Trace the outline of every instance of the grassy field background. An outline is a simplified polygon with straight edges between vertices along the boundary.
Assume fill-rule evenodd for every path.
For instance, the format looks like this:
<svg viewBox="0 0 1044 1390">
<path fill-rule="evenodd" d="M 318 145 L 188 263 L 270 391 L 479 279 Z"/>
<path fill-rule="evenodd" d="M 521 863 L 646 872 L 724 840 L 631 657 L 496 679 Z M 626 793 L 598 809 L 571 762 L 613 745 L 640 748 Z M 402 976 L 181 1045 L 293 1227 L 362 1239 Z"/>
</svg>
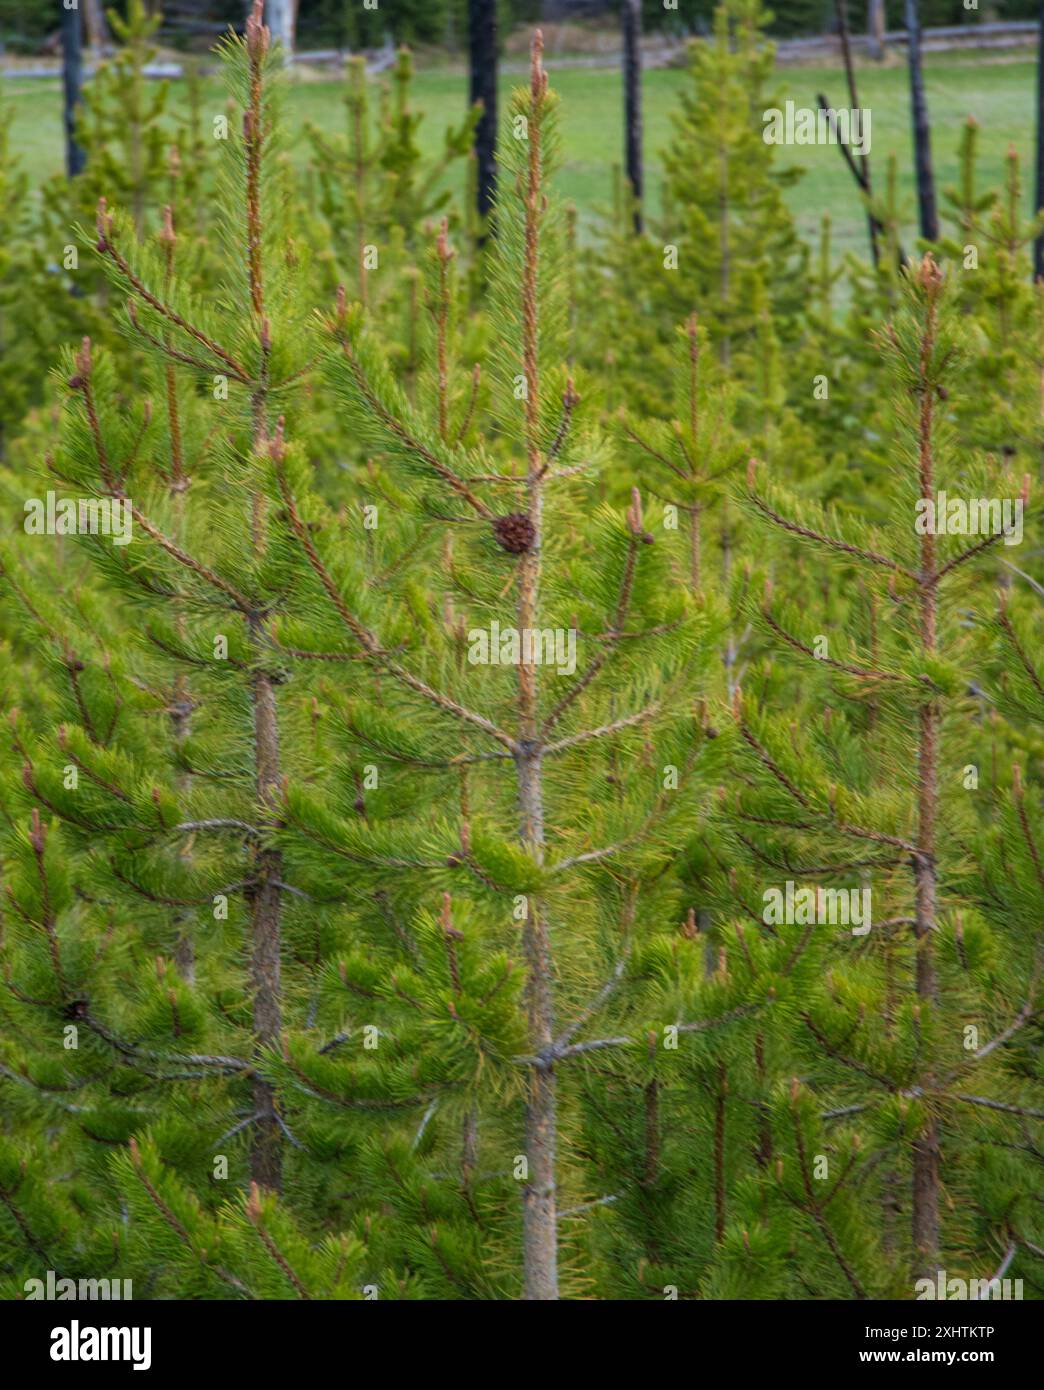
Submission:
<svg viewBox="0 0 1044 1390">
<path fill-rule="evenodd" d="M 939 194 L 957 178 L 956 151 L 964 118 L 972 113 L 981 124 L 982 188 L 1000 180 L 1005 152 L 1013 143 L 1023 161 L 1025 206 L 1029 211 L 1032 188 L 1036 62 L 1034 56 L 998 56 L 963 52 L 958 56 L 927 59 L 927 84 Z M 610 204 L 614 165 L 621 161 L 621 83 L 618 71 L 556 67 L 549 61 L 552 85 L 561 94 L 564 165 L 560 177 L 561 192 L 579 206 L 583 226 L 590 231 L 599 210 Z M 814 239 L 823 211 L 832 213 L 836 248 L 866 251 L 865 223 L 852 180 L 836 147 L 783 147 L 782 160 L 805 167 L 805 176 L 788 194 L 803 234 Z M 891 67 L 863 66 L 858 73 L 861 103 L 872 110 L 872 168 L 880 185 L 888 153 L 898 154 L 905 219 L 912 228 L 916 214 L 910 148 L 908 83 L 905 66 L 897 61 Z M 11 77 L 0 83 L 0 98 L 14 110 L 12 150 L 36 185 L 62 167 L 60 89 L 57 81 Z M 645 140 L 650 210 L 659 211 L 660 153 L 671 136 L 671 114 L 688 77 L 679 69 L 656 69 L 645 75 Z M 437 151 L 445 125 L 459 119 L 466 103 L 466 80 L 459 72 L 421 71 L 415 79 L 414 103 L 425 115 L 419 139 L 426 152 Z M 328 130 L 343 130 L 342 85 L 335 79 L 294 80 L 288 98 L 295 159 L 306 161 L 308 150 L 300 129 L 308 119 Z M 785 67 L 777 72 L 779 97 L 812 108 L 821 89 L 836 106 L 846 104 L 843 78 L 838 68 Z M 218 81 L 206 82 L 207 110 L 221 111 L 225 101 Z M 169 107 L 176 113 L 185 89 L 175 81 Z M 508 78 L 503 84 L 505 96 L 520 79 Z"/>
</svg>

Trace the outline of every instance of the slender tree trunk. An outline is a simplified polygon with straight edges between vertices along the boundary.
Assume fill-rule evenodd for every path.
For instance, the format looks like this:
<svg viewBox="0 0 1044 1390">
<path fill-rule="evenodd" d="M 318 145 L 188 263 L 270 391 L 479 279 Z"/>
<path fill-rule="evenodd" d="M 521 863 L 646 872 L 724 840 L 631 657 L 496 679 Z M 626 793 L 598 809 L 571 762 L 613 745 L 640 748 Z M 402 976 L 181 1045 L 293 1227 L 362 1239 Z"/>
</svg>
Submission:
<svg viewBox="0 0 1044 1390">
<path fill-rule="evenodd" d="M 165 371 L 168 428 L 170 439 L 169 492 L 172 510 L 174 539 L 180 546 L 184 543 L 186 493 L 189 483 L 184 466 L 183 446 L 176 371 L 172 362 L 168 362 Z M 195 946 L 192 931 L 193 916 L 189 910 L 178 908 L 175 912 L 176 931 L 174 962 L 180 976 L 190 984 L 195 981 Z M 180 670 L 175 676 L 170 716 L 172 737 L 176 746 L 183 744 L 189 735 L 192 704 L 188 678 Z M 164 293 L 169 297 L 175 275 L 176 255 L 176 236 L 174 214 L 175 178 L 172 174 L 171 202 L 164 210 L 163 228 L 160 235 L 165 261 Z M 175 600 L 174 614 L 176 631 L 181 640 L 187 640 L 187 624 L 184 604 Z M 177 852 L 180 863 L 187 867 L 192 861 L 192 836 L 182 841 Z M 191 780 L 191 774 L 180 773 L 177 784 L 180 792 L 187 793 Z M 168 333 L 164 338 L 169 350 L 172 338 Z"/>
<path fill-rule="evenodd" d="M 909 70 L 917 187 L 918 192 L 920 234 L 926 241 L 937 241 L 939 233 L 931 149 L 931 131 L 925 95 L 921 47 L 921 33 L 918 0 L 905 0 L 906 25 L 908 37 L 908 64 Z"/>
<path fill-rule="evenodd" d="M 1038 211 L 1044 207 L 1044 0 L 1040 0 L 1039 14 L 1037 85 L 1036 173 L 1035 206 Z M 1044 277 L 1044 234 L 1034 242 L 1034 278 L 1039 279 Z"/>
<path fill-rule="evenodd" d="M 762 1092 L 762 1098 L 758 1103 L 757 1109 L 759 1118 L 758 1131 L 758 1140 L 755 1150 L 755 1158 L 760 1167 L 767 1167 L 773 1156 L 773 1140 L 769 1104 L 767 1099 L 768 1081 L 765 1054 L 765 1033 L 759 1032 L 755 1037 L 754 1056 L 758 1085 Z"/>
<path fill-rule="evenodd" d="M 76 109 L 79 102 L 82 83 L 82 41 L 80 13 L 78 9 L 67 9 L 63 7 L 61 11 L 61 40 L 63 56 L 63 117 L 66 141 L 66 173 L 71 178 L 82 172 L 86 162 L 85 152 L 75 139 Z"/>
<path fill-rule="evenodd" d="M 700 350 L 697 313 L 693 311 L 687 323 L 687 333 L 689 345 L 689 425 L 691 454 L 694 460 L 699 460 L 699 388 Z M 693 593 L 699 595 L 702 583 L 702 511 L 700 503 L 691 504 L 690 517 L 690 582 Z"/>
<path fill-rule="evenodd" d="M 84 22 L 88 44 L 92 50 L 99 50 L 109 45 L 111 40 L 103 6 L 100 0 L 84 0 Z"/>
<path fill-rule="evenodd" d="M 722 585 L 724 591 L 728 592 L 732 574 L 733 551 L 731 521 L 727 497 L 722 499 L 721 510 Z M 737 689 L 736 669 L 738 654 L 736 638 L 731 623 L 727 633 L 724 661 L 728 698 L 731 703 Z"/>
<path fill-rule="evenodd" d="M 916 995 L 927 1011 L 935 1003 L 936 987 L 932 938 L 937 923 L 935 838 L 938 801 L 938 751 L 940 712 L 937 700 L 922 703 L 919 716 L 917 854 L 914 865 L 915 889 Z M 939 1146 L 937 1122 L 932 1116 L 913 1144 L 912 1227 L 916 1278 L 935 1274 L 939 1255 Z M 937 333 L 938 270 L 928 257 L 920 273 L 927 292 L 926 318 L 921 342 L 921 383 L 919 413 L 919 478 L 921 499 L 935 499 L 933 443 L 935 392 L 931 389 L 928 373 Z M 937 585 L 934 581 L 935 563 L 935 536 L 927 530 L 921 539 L 919 588 L 920 644 L 924 659 L 931 660 L 937 649 Z"/>
<path fill-rule="evenodd" d="M 261 178 L 262 153 L 266 132 L 262 102 L 261 70 L 269 34 L 260 24 L 261 0 L 257 0 L 246 30 L 250 63 L 250 101 L 244 126 L 247 163 L 246 239 L 249 283 L 261 365 L 260 379 L 252 399 L 254 451 L 261 451 L 268 443 L 268 362 L 271 348 L 269 323 L 266 316 L 262 265 Z M 258 1049 L 277 1046 L 281 1035 L 281 853 L 264 847 L 255 853 L 253 882 L 250 892 L 252 915 L 251 974 L 255 1044 Z M 259 804 L 275 813 L 279 798 L 280 764 L 278 721 L 273 678 L 265 666 L 269 651 L 264 639 L 263 619 L 254 615 L 248 625 L 256 664 L 251 685 L 254 735 L 255 785 Z M 251 1156 L 251 1177 L 260 1187 L 278 1192 L 282 1179 L 282 1140 L 272 1085 L 258 1077 L 254 1085 L 255 1125 Z M 251 498 L 251 538 L 255 555 L 261 555 L 265 546 L 266 500 L 260 489 Z"/>
<path fill-rule="evenodd" d="M 641 0 L 621 0 L 622 35 L 623 39 L 623 72 L 625 103 L 625 167 L 631 190 L 633 225 L 636 233 L 641 233 L 643 226 L 642 80 L 641 37 Z"/>
<path fill-rule="evenodd" d="M 539 339 L 539 224 L 543 201 L 542 176 L 541 115 L 547 82 L 539 59 L 543 41 L 538 33 L 533 45 L 522 295 L 523 344 L 522 361 L 526 385 L 527 511 L 531 540 L 519 563 L 518 628 L 522 632 L 537 629 L 542 535 L 543 485 L 538 355 Z M 528 1174 L 523 1211 L 524 1294 L 527 1300 L 548 1301 L 558 1299 L 556 1180 L 556 1077 L 551 1063 L 531 1067 L 525 1118 L 525 1137 Z M 522 661 L 518 668 L 518 743 L 516 761 L 521 818 L 520 837 L 529 854 L 541 865 L 544 858 L 544 815 L 537 673 L 535 664 Z M 540 902 L 530 895 L 523 936 L 527 973 L 527 1010 L 531 1054 L 538 1055 L 553 1042 L 554 1011 L 552 953 L 547 919 Z"/>
<path fill-rule="evenodd" d="M 871 55 L 876 61 L 880 61 L 884 58 L 886 50 L 885 36 L 886 30 L 885 0 L 868 0 L 867 13 L 867 29 Z"/>
<path fill-rule="evenodd" d="M 730 181 L 730 167 L 728 150 L 723 141 L 719 156 L 719 206 L 720 214 L 719 243 L 720 265 L 719 269 L 720 323 L 723 329 L 720 350 L 720 361 L 726 369 L 731 364 L 731 338 L 727 326 L 730 320 L 731 272 Z"/>
<path fill-rule="evenodd" d="M 275 850 L 260 850 L 254 859 L 255 884 L 252 890 L 252 936 L 251 971 L 254 1034 L 259 1047 L 276 1045 L 281 1033 L 281 855 Z M 260 670 L 254 675 L 253 686 L 256 785 L 261 802 L 274 808 L 279 786 L 279 739 L 274 685 L 268 673 Z M 251 1154 L 251 1176 L 259 1186 L 279 1192 L 282 1180 L 282 1138 L 276 1115 L 274 1090 L 268 1082 L 258 1078 L 254 1086 L 256 1123 Z M 251 631 L 260 657 L 261 634 L 255 624 Z"/>
<path fill-rule="evenodd" d="M 726 1104 L 728 1085 L 725 1063 L 721 1062 L 718 1067 L 717 1086 L 715 1097 L 714 1146 L 715 1242 L 720 1245 L 724 1239 L 726 1223 L 725 1141 L 726 1115 Z"/>
<path fill-rule="evenodd" d="M 491 216 L 496 196 L 497 77 L 498 67 L 496 16 L 496 0 L 468 0 L 469 52 L 470 76 L 469 99 L 472 104 L 481 103 L 481 114 L 474 133 L 474 149 L 476 160 L 476 205 L 480 223 L 480 244 L 487 234 L 487 219 Z"/>
<path fill-rule="evenodd" d="M 851 109 L 856 110 L 860 109 L 854 63 L 852 55 L 848 17 L 847 0 L 834 0 Z M 865 152 L 858 156 L 861 173 L 860 185 L 868 202 L 872 197 L 872 183 L 869 156 Z M 868 205 L 867 217 L 873 264 L 877 266 L 879 259 L 878 236 L 879 227 L 872 211 Z"/>
<path fill-rule="evenodd" d="M 294 51 L 295 43 L 297 8 L 297 0 L 265 0 L 265 18 L 273 39 L 282 45 L 285 60 L 289 62 Z"/>
</svg>

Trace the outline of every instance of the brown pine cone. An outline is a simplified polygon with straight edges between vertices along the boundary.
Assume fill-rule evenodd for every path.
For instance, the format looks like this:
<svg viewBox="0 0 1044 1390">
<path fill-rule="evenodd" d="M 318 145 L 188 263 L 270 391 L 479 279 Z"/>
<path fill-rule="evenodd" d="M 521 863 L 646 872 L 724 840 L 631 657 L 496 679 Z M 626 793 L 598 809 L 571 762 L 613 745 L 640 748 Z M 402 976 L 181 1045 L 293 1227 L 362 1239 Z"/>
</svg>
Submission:
<svg viewBox="0 0 1044 1390">
<path fill-rule="evenodd" d="M 493 518 L 492 527 L 499 545 L 510 554 L 523 554 L 530 550 L 535 539 L 535 532 L 529 517 L 522 513 L 513 513 Z"/>
</svg>

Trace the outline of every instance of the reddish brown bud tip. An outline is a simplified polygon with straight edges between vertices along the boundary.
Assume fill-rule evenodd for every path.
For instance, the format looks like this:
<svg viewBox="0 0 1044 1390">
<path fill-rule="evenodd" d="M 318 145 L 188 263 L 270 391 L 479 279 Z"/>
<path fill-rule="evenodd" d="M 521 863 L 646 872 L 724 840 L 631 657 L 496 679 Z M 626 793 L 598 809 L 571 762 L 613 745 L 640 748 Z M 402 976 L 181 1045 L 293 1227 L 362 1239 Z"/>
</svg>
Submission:
<svg viewBox="0 0 1044 1390">
<path fill-rule="evenodd" d="M 641 495 L 638 487 L 631 487 L 631 505 L 626 515 L 627 524 L 632 534 L 637 537 L 642 537 L 644 531 Z"/>
<path fill-rule="evenodd" d="M 943 273 L 931 252 L 927 252 L 924 257 L 918 271 L 917 282 L 924 289 L 929 300 L 934 300 L 938 295 L 943 283 Z"/>
<path fill-rule="evenodd" d="M 539 98 L 546 88 L 546 75 L 543 70 L 542 63 L 542 56 L 544 45 L 542 30 L 536 29 L 531 45 L 531 93 L 534 98 Z"/>
<path fill-rule="evenodd" d="M 268 442 L 268 453 L 273 462 L 280 465 L 285 459 L 285 438 L 284 433 L 285 417 L 279 416 L 275 432 Z"/>
<path fill-rule="evenodd" d="M 99 251 L 105 251 L 112 229 L 112 220 L 107 211 L 106 199 L 102 196 L 98 202 L 96 216 L 96 228 L 98 235 L 97 247 Z"/>
<path fill-rule="evenodd" d="M 259 1220 L 261 1216 L 261 1206 L 260 1191 L 257 1183 L 252 1181 L 250 1185 L 250 1191 L 246 1206 L 247 1213 L 251 1221 L 256 1224 Z"/>
<path fill-rule="evenodd" d="M 270 39 L 269 29 L 263 23 L 263 0 L 253 0 L 253 7 L 250 15 L 247 20 L 245 35 L 247 51 L 253 63 L 259 63 L 267 51 Z"/>
</svg>

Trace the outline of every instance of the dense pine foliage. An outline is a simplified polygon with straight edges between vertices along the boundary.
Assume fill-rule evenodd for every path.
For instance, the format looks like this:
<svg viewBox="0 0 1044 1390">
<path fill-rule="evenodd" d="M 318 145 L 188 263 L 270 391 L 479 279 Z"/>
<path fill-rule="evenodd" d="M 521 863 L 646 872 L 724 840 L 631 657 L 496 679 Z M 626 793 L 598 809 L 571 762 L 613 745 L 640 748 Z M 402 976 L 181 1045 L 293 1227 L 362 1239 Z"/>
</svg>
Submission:
<svg viewBox="0 0 1044 1390">
<path fill-rule="evenodd" d="M 0 1280 L 7 1299 L 40 1277 L 132 1279 L 137 1298 L 913 1298 L 918 1278 L 1020 1278 L 1029 1299 L 1044 1290 L 1040 1179 L 1044 729 L 1039 492 L 1044 476 L 1044 307 L 1013 153 L 1001 189 L 980 186 L 972 121 L 940 243 L 924 247 L 882 197 L 877 264 L 801 245 L 781 193 L 796 176 L 760 134 L 774 66 L 759 3 L 725 0 L 693 62 L 665 162 L 666 197 L 638 236 L 624 199 L 588 245 L 563 198 L 556 105 L 538 37 L 504 121 L 492 226 L 476 224 L 470 113 L 431 164 L 419 154 L 407 51 L 380 84 L 348 66 L 343 131 L 311 130 L 304 173 L 288 160 L 279 102 L 286 72 L 259 15 L 220 45 L 228 104 L 174 125 L 142 73 L 154 35 L 144 8 L 131 4 L 121 53 L 90 86 L 80 125 L 88 169 L 31 205 L 0 111 L 0 695 Z"/>
</svg>

